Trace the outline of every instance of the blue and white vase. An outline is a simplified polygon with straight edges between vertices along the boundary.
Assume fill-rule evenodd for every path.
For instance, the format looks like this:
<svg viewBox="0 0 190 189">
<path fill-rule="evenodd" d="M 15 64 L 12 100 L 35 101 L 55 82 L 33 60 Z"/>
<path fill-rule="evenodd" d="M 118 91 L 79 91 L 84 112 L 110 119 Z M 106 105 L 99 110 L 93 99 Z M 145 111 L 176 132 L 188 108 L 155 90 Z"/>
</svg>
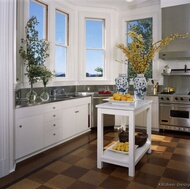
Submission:
<svg viewBox="0 0 190 189">
<path fill-rule="evenodd" d="M 116 90 L 117 92 L 122 94 L 124 95 L 128 93 L 129 85 L 129 78 L 125 75 L 127 74 L 119 74 L 119 75 L 115 80 Z"/>
<path fill-rule="evenodd" d="M 147 82 L 145 76 L 144 78 L 144 74 L 137 74 L 137 77 L 134 78 L 134 96 L 136 100 L 144 100 L 146 96 L 147 90 Z"/>
</svg>

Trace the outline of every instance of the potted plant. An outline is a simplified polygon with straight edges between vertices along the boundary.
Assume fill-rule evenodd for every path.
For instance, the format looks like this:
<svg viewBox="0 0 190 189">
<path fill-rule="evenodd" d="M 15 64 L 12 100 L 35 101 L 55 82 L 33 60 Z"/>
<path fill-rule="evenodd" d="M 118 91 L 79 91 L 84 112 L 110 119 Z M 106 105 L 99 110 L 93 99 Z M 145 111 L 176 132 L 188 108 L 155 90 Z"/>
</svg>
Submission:
<svg viewBox="0 0 190 189">
<path fill-rule="evenodd" d="M 49 47 L 49 42 L 44 39 L 38 39 L 38 32 L 35 28 L 35 27 L 40 22 L 38 22 L 36 17 L 31 17 L 28 21 L 25 27 L 25 40 L 23 37 L 21 40 L 21 44 L 22 44 L 19 50 L 20 55 L 23 60 L 24 60 L 24 64 L 26 65 L 26 71 L 25 75 L 28 77 L 31 88 L 29 92 L 26 97 L 29 101 L 29 103 L 33 103 L 36 99 L 37 94 L 36 93 L 33 89 L 33 84 L 37 82 L 40 78 L 39 66 L 44 65 L 46 59 L 49 55 L 48 49 Z"/>
<path fill-rule="evenodd" d="M 145 78 L 144 75 L 149 67 L 152 59 L 154 58 L 156 52 L 158 52 L 164 47 L 168 45 L 169 45 L 170 41 L 174 40 L 178 38 L 185 38 L 189 35 L 187 34 L 182 35 L 178 34 L 174 34 L 170 36 L 160 40 L 156 42 L 152 42 L 150 46 L 147 48 L 145 44 L 145 40 L 143 38 L 141 34 L 137 34 L 136 27 L 132 27 L 131 31 L 127 34 L 131 37 L 132 42 L 128 44 L 128 46 L 123 45 L 125 44 L 117 44 L 116 47 L 122 50 L 122 51 L 127 58 L 127 60 L 131 65 L 132 69 L 136 72 L 137 76 L 134 80 L 134 94 L 136 99 L 144 99 L 144 98 L 146 94 L 146 87 L 147 83 Z"/>
<path fill-rule="evenodd" d="M 40 78 L 42 81 L 44 86 L 43 91 L 44 92 L 40 95 L 40 99 L 43 101 L 48 101 L 49 99 L 49 92 L 48 94 L 47 89 L 46 87 L 49 81 L 54 75 L 51 71 L 44 66 L 42 66 L 44 65 L 40 66 L 40 71 L 39 69 L 40 74 Z"/>
</svg>

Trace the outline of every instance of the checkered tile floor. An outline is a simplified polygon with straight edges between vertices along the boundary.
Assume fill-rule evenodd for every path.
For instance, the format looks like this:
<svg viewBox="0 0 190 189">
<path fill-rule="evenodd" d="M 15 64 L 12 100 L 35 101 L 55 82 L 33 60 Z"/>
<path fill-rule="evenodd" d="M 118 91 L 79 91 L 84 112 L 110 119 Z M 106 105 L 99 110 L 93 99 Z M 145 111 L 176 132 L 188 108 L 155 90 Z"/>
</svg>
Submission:
<svg viewBox="0 0 190 189">
<path fill-rule="evenodd" d="M 127 168 L 109 164 L 104 164 L 103 169 L 97 169 L 97 160 L 96 162 L 97 154 L 97 139 L 91 142 L 74 151 L 41 169 L 7 188 L 10 189 L 62 189 L 66 188 L 71 189 L 124 189 L 151 189 L 155 188 L 160 189 L 185 189 L 190 188 L 190 140 L 175 137 L 156 135 L 158 134 L 152 134 L 152 153 L 144 155 L 135 168 L 136 172 L 135 177 L 129 177 Z M 111 141 L 119 139 L 118 138 L 117 132 L 110 132 L 105 135 L 104 145 L 108 145 Z"/>
</svg>

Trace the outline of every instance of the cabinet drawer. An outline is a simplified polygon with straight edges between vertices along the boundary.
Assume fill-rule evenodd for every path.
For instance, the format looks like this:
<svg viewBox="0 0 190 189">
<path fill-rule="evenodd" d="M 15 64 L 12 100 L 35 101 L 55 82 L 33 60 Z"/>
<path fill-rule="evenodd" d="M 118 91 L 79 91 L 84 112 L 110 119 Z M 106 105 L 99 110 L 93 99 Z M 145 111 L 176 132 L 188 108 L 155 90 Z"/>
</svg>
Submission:
<svg viewBox="0 0 190 189">
<path fill-rule="evenodd" d="M 61 123 L 61 119 L 57 119 L 52 121 L 46 122 L 45 123 L 45 129 L 46 131 L 55 129 L 60 128 Z"/>
<path fill-rule="evenodd" d="M 45 113 L 45 121 L 47 122 L 55 120 L 61 118 L 61 111 L 57 110 L 58 111 L 54 111 Z"/>
<path fill-rule="evenodd" d="M 48 112 L 56 110 L 60 110 L 61 106 L 59 103 L 52 103 L 48 104 L 45 108 L 45 112 Z"/>
<path fill-rule="evenodd" d="M 45 134 L 45 146 L 47 146 L 55 143 L 60 141 L 60 129 L 58 128 L 59 129 L 50 130 L 52 131 L 47 131 Z"/>
</svg>

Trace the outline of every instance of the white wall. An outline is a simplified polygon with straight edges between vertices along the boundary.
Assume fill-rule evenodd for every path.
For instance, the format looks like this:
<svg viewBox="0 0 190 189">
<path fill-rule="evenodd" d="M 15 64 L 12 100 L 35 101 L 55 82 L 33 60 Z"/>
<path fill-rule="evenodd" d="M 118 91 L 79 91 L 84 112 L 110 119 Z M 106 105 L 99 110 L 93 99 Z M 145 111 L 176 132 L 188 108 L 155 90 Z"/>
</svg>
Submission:
<svg viewBox="0 0 190 189">
<path fill-rule="evenodd" d="M 16 35 L 15 37 L 16 31 L 16 0 L 8 0 L 4 1 L 0 1 L 0 14 L 1 12 L 0 20 L 0 24 L 1 28 L 0 33 L 0 51 L 1 63 L 0 74 L 1 78 L 0 85 L 1 96 L 0 101 L 0 178 L 10 173 L 14 168 L 14 150 L 13 143 L 14 137 L 13 133 L 14 127 L 14 87 L 15 79 L 14 81 L 15 72 L 14 72 L 16 64 L 15 65 Z"/>
</svg>

